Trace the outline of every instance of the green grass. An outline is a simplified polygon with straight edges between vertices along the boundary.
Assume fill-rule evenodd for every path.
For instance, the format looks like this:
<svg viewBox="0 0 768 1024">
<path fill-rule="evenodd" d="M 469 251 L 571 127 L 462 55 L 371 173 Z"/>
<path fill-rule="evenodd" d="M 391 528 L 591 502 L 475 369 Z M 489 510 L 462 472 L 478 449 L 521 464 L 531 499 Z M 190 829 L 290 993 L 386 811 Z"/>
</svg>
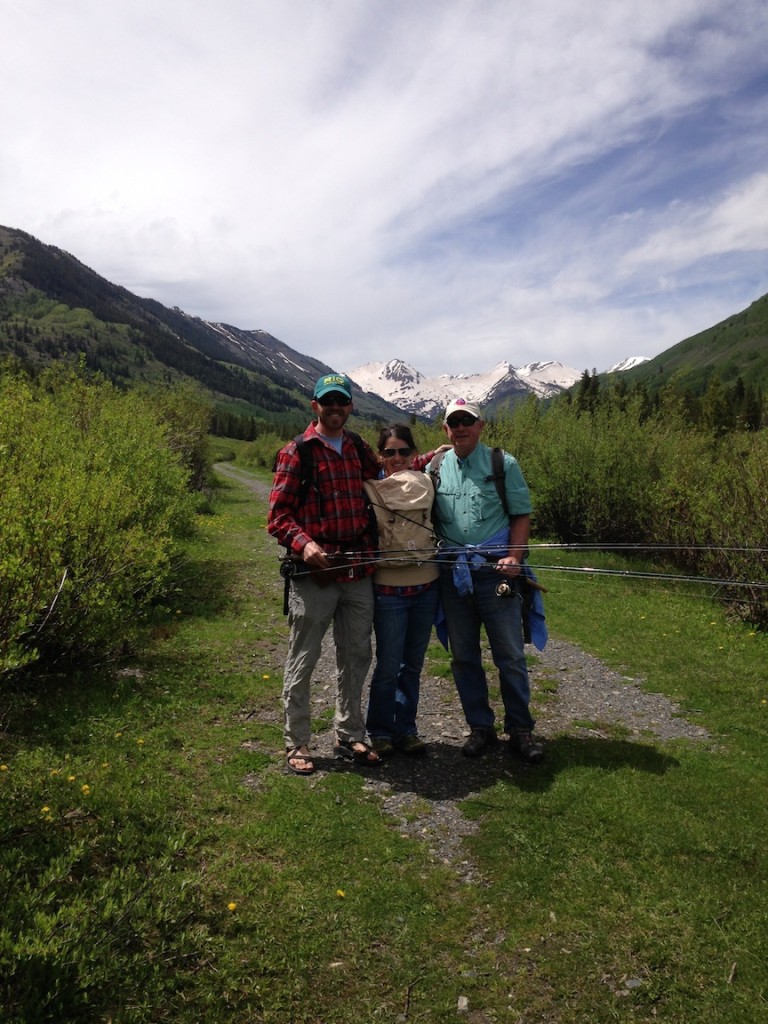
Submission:
<svg viewBox="0 0 768 1024">
<path fill-rule="evenodd" d="M 550 634 L 579 643 L 617 669 L 674 698 L 712 737 L 705 743 L 633 741 L 618 728 L 605 739 L 559 735 L 549 744 L 547 761 L 536 770 L 512 769 L 463 805 L 480 827 L 466 843 L 483 882 L 469 885 L 430 858 L 424 844 L 398 835 L 362 775 L 348 770 L 305 781 L 283 773 L 279 699 L 285 626 L 274 544 L 265 536 L 265 506 L 229 483 L 218 492 L 215 514 L 202 518 L 178 597 L 159 617 L 139 657 L 109 671 L 4 684 L 1 701 L 0 844 L 0 1020 L 21 1024 L 42 1022 L 340 1024 L 365 1021 L 453 1022 L 460 996 L 468 1000 L 467 1022 L 751 1022 L 765 1020 L 768 919 L 766 856 L 766 637 L 730 621 L 719 606 L 690 587 L 542 569 Z M 564 564 L 565 554 L 536 552 L 536 564 Z M 442 675 L 447 665 L 437 646 L 430 656 Z M 537 693 L 536 701 L 553 700 L 554 682 Z"/>
</svg>

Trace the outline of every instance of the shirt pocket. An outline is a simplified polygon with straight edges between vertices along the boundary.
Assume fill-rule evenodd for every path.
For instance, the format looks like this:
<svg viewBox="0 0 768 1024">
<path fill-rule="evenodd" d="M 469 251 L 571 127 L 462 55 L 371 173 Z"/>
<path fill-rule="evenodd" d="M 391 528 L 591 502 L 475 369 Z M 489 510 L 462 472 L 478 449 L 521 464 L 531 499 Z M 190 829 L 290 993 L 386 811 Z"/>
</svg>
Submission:
<svg viewBox="0 0 768 1024">
<path fill-rule="evenodd" d="M 495 483 L 491 481 L 482 481 L 474 485 L 469 497 L 469 505 L 473 521 L 482 522 L 497 516 L 502 507 Z"/>
<path fill-rule="evenodd" d="M 438 522 L 447 525 L 456 522 L 460 513 L 461 494 L 457 491 L 445 491 L 441 488 L 435 499 L 434 512 Z"/>
</svg>

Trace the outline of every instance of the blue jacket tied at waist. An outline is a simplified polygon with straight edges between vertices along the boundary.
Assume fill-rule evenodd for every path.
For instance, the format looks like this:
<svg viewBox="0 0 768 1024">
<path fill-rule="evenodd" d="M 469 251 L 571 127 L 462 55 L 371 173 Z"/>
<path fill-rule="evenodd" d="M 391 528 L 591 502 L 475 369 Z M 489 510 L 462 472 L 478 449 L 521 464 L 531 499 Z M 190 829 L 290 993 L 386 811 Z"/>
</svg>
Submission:
<svg viewBox="0 0 768 1024">
<path fill-rule="evenodd" d="M 455 557 L 452 569 L 453 583 L 461 597 L 473 593 L 472 571 L 488 564 L 488 556 L 497 556 L 500 549 L 508 542 L 509 530 L 505 527 L 483 543 L 475 545 L 443 545 L 441 551 Z M 531 641 L 538 650 L 543 650 L 548 640 L 548 633 L 545 620 L 544 607 L 541 591 L 537 586 L 530 586 L 531 599 L 526 602 L 528 614 Z M 535 584 L 537 579 L 531 568 L 524 562 L 521 566 L 521 576 Z M 444 622 L 438 621 L 436 625 L 439 640 L 447 647 L 447 636 L 444 636 Z"/>
</svg>

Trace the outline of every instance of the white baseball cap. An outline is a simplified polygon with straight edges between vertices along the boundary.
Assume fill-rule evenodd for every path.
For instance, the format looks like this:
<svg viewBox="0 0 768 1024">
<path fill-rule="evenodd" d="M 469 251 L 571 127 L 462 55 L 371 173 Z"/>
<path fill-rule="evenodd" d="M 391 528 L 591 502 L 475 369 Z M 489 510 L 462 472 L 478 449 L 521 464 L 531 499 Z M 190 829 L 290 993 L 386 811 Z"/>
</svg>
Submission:
<svg viewBox="0 0 768 1024">
<path fill-rule="evenodd" d="M 445 423 L 453 413 L 467 413 L 477 419 L 481 419 L 481 412 L 477 403 L 461 398 L 457 398 L 450 403 L 446 409 L 444 418 Z"/>
</svg>

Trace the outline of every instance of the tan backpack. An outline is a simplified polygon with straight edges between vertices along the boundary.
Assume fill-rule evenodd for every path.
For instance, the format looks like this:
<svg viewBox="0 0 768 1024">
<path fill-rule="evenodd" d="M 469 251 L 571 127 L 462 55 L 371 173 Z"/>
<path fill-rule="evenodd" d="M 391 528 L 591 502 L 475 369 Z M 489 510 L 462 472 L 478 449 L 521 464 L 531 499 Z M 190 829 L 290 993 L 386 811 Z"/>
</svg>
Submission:
<svg viewBox="0 0 768 1024">
<path fill-rule="evenodd" d="M 432 522 L 432 508 L 434 500 L 434 486 L 429 476 L 421 472 L 410 470 L 403 470 L 383 479 L 365 481 L 364 488 L 375 513 L 378 530 L 378 547 L 382 557 L 380 564 L 393 568 L 410 566 L 434 559 L 436 554 Z"/>
</svg>

